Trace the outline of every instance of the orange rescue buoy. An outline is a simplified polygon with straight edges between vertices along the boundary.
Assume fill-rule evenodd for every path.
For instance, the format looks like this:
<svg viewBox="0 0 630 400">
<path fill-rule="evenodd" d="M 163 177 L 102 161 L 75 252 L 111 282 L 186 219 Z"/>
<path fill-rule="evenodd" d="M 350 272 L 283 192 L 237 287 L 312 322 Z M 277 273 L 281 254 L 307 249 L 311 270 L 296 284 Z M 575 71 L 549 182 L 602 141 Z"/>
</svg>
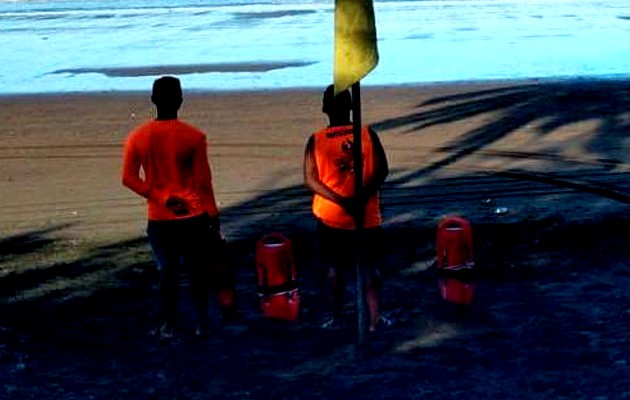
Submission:
<svg viewBox="0 0 630 400">
<path fill-rule="evenodd" d="M 300 300 L 298 289 L 297 273 L 294 260 L 291 241 L 280 233 L 272 233 L 262 237 L 257 243 L 256 254 L 256 265 L 258 281 L 258 288 L 261 304 L 261 309 L 265 317 L 269 318 L 293 321 L 298 319 Z"/>
<path fill-rule="evenodd" d="M 473 301 L 476 285 L 474 278 L 473 239 L 472 229 L 470 222 L 459 216 L 445 216 L 438 225 L 436 243 L 437 263 L 440 293 L 443 299 L 449 302 L 461 305 L 470 305 Z"/>
</svg>

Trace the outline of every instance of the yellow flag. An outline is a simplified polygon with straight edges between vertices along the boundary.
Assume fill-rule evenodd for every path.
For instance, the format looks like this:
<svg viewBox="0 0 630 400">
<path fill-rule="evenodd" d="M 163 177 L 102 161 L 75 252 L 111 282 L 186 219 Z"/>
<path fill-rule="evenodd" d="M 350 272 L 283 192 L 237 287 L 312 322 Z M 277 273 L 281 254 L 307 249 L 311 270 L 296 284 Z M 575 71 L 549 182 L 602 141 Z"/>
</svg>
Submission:
<svg viewBox="0 0 630 400">
<path fill-rule="evenodd" d="M 336 94 L 348 88 L 368 74 L 375 67 L 378 62 L 377 40 L 373 5 L 372 0 L 335 0 L 335 33 L 334 56 L 334 69 L 333 73 L 335 92 Z"/>
</svg>

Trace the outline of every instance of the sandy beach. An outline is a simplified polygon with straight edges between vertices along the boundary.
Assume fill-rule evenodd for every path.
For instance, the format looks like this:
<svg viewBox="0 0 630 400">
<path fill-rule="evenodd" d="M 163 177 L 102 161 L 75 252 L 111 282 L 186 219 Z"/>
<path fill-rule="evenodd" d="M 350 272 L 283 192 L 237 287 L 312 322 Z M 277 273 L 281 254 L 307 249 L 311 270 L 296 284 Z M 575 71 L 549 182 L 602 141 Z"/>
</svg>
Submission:
<svg viewBox="0 0 630 400">
<path fill-rule="evenodd" d="M 387 187 L 395 190 L 430 190 L 430 182 L 448 177 L 464 177 L 480 173 L 519 172 L 563 178 L 565 174 L 603 169 L 611 173 L 626 172 L 627 142 L 624 135 L 630 117 L 624 108 L 630 85 L 626 82 L 559 83 L 514 82 L 379 88 L 363 88 L 363 119 L 380 133 L 393 171 Z M 3 211 L 2 232 L 12 234 L 57 224 L 69 224 L 82 232 L 76 239 L 90 240 L 100 236 L 140 234 L 144 227 L 144 203 L 120 184 L 121 147 L 129 131 L 154 115 L 148 93 L 18 96 L 0 98 L 2 125 L 0 155 L 0 204 Z M 262 195 L 289 189 L 296 189 L 303 200 L 300 207 L 276 211 L 284 213 L 308 213 L 308 194 L 300 192 L 302 181 L 301 165 L 304 145 L 309 134 L 327 122 L 321 111 L 321 94 L 315 90 L 257 92 L 187 93 L 181 117 L 207 131 L 210 144 L 209 151 L 218 200 L 229 221 L 239 226 L 233 234 L 240 234 L 238 210 Z M 421 212 L 423 199 L 418 197 L 408 207 Z M 610 190 L 624 189 L 611 184 Z M 396 217 L 406 210 L 393 211 Z"/>
<path fill-rule="evenodd" d="M 186 92 L 181 118 L 208 132 L 210 161 L 225 234 L 230 243 L 245 323 L 219 329 L 206 343 L 186 342 L 165 349 L 145 336 L 155 322 L 155 278 L 145 238 L 146 214 L 144 202 L 120 184 L 122 145 L 130 129 L 154 115 L 148 92 L 11 96 L 0 97 L 0 374 L 0 398 L 173 398 L 300 399 L 323 398 L 491 398 L 630 399 L 630 310 L 627 233 L 629 185 L 630 80 L 516 81 L 362 88 L 363 121 L 379 132 L 392 170 L 383 191 L 383 211 L 387 230 L 384 311 L 398 321 L 391 330 L 370 338 L 358 357 L 354 352 L 354 330 L 333 335 L 316 328 L 326 312 L 323 296 L 324 283 L 312 245 L 314 226 L 310 213 L 310 195 L 302 185 L 302 152 L 308 136 L 327 122 L 321 111 L 321 91 L 312 89 L 250 92 Z M 293 238 L 303 281 L 304 310 L 299 325 L 269 325 L 258 313 L 254 281 L 253 244 L 262 234 L 277 230 Z M 439 299 L 433 267 L 435 227 L 441 215 L 459 212 L 473 223 L 480 282 L 474 309 L 465 320 L 453 319 Z"/>
</svg>

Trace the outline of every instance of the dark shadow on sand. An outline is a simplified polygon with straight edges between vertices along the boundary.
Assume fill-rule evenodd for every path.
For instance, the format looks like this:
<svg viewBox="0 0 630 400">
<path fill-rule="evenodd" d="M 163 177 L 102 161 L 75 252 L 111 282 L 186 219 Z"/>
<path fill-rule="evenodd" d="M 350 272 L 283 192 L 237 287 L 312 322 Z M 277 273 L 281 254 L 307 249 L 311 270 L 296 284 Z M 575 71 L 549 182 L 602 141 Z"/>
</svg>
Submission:
<svg viewBox="0 0 630 400">
<path fill-rule="evenodd" d="M 68 223 L 63 225 L 57 225 L 42 229 L 19 234 L 3 238 L 0 238 L 0 260 L 3 262 L 7 262 L 14 258 L 39 251 L 39 250 L 48 246 L 53 242 L 53 239 L 49 237 L 50 234 L 70 226 Z"/>
<path fill-rule="evenodd" d="M 630 82 L 626 80 L 590 80 L 586 81 L 544 82 L 491 89 L 435 98 L 417 105 L 417 111 L 407 115 L 377 122 L 373 126 L 377 131 L 385 133 L 392 128 L 405 128 L 408 134 L 421 134 L 424 128 L 457 121 L 490 113 L 496 113 L 488 123 L 464 133 L 456 142 L 435 151 L 446 154 L 441 160 L 406 175 L 405 179 L 412 179 L 442 168 L 474 153 L 480 152 L 490 145 L 524 127 L 535 127 L 535 131 L 542 137 L 563 126 L 595 120 L 600 125 L 592 136 L 587 149 L 600 156 L 599 163 L 602 169 L 609 170 L 625 161 L 626 154 L 621 152 L 623 141 L 630 135 L 630 118 L 626 115 L 630 105 Z M 502 155 L 517 158 L 537 157 L 531 154 L 514 152 Z M 540 155 L 551 161 L 562 161 L 552 148 L 550 154 Z"/>
</svg>

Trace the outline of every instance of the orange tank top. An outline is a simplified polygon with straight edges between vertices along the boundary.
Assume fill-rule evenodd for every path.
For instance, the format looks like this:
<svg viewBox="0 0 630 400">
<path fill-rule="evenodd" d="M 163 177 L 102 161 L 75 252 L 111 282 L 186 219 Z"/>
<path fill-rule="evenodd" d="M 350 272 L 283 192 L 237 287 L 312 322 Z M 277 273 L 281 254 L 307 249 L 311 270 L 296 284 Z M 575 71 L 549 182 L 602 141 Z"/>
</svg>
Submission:
<svg viewBox="0 0 630 400">
<path fill-rule="evenodd" d="M 354 196 L 354 186 L 353 125 L 337 127 L 331 127 L 320 130 L 314 134 L 314 154 L 320 180 L 327 186 L 340 195 L 346 197 Z M 353 217 L 346 212 L 341 206 L 317 194 L 313 198 L 313 212 L 315 216 L 328 226 L 340 229 L 355 229 L 356 225 Z M 364 181 L 374 173 L 374 164 L 372 154 L 372 143 L 368 127 L 362 127 L 362 152 Z M 364 227 L 375 227 L 381 224 L 381 218 L 378 194 L 374 194 L 369 200 L 366 206 L 364 218 Z"/>
</svg>

